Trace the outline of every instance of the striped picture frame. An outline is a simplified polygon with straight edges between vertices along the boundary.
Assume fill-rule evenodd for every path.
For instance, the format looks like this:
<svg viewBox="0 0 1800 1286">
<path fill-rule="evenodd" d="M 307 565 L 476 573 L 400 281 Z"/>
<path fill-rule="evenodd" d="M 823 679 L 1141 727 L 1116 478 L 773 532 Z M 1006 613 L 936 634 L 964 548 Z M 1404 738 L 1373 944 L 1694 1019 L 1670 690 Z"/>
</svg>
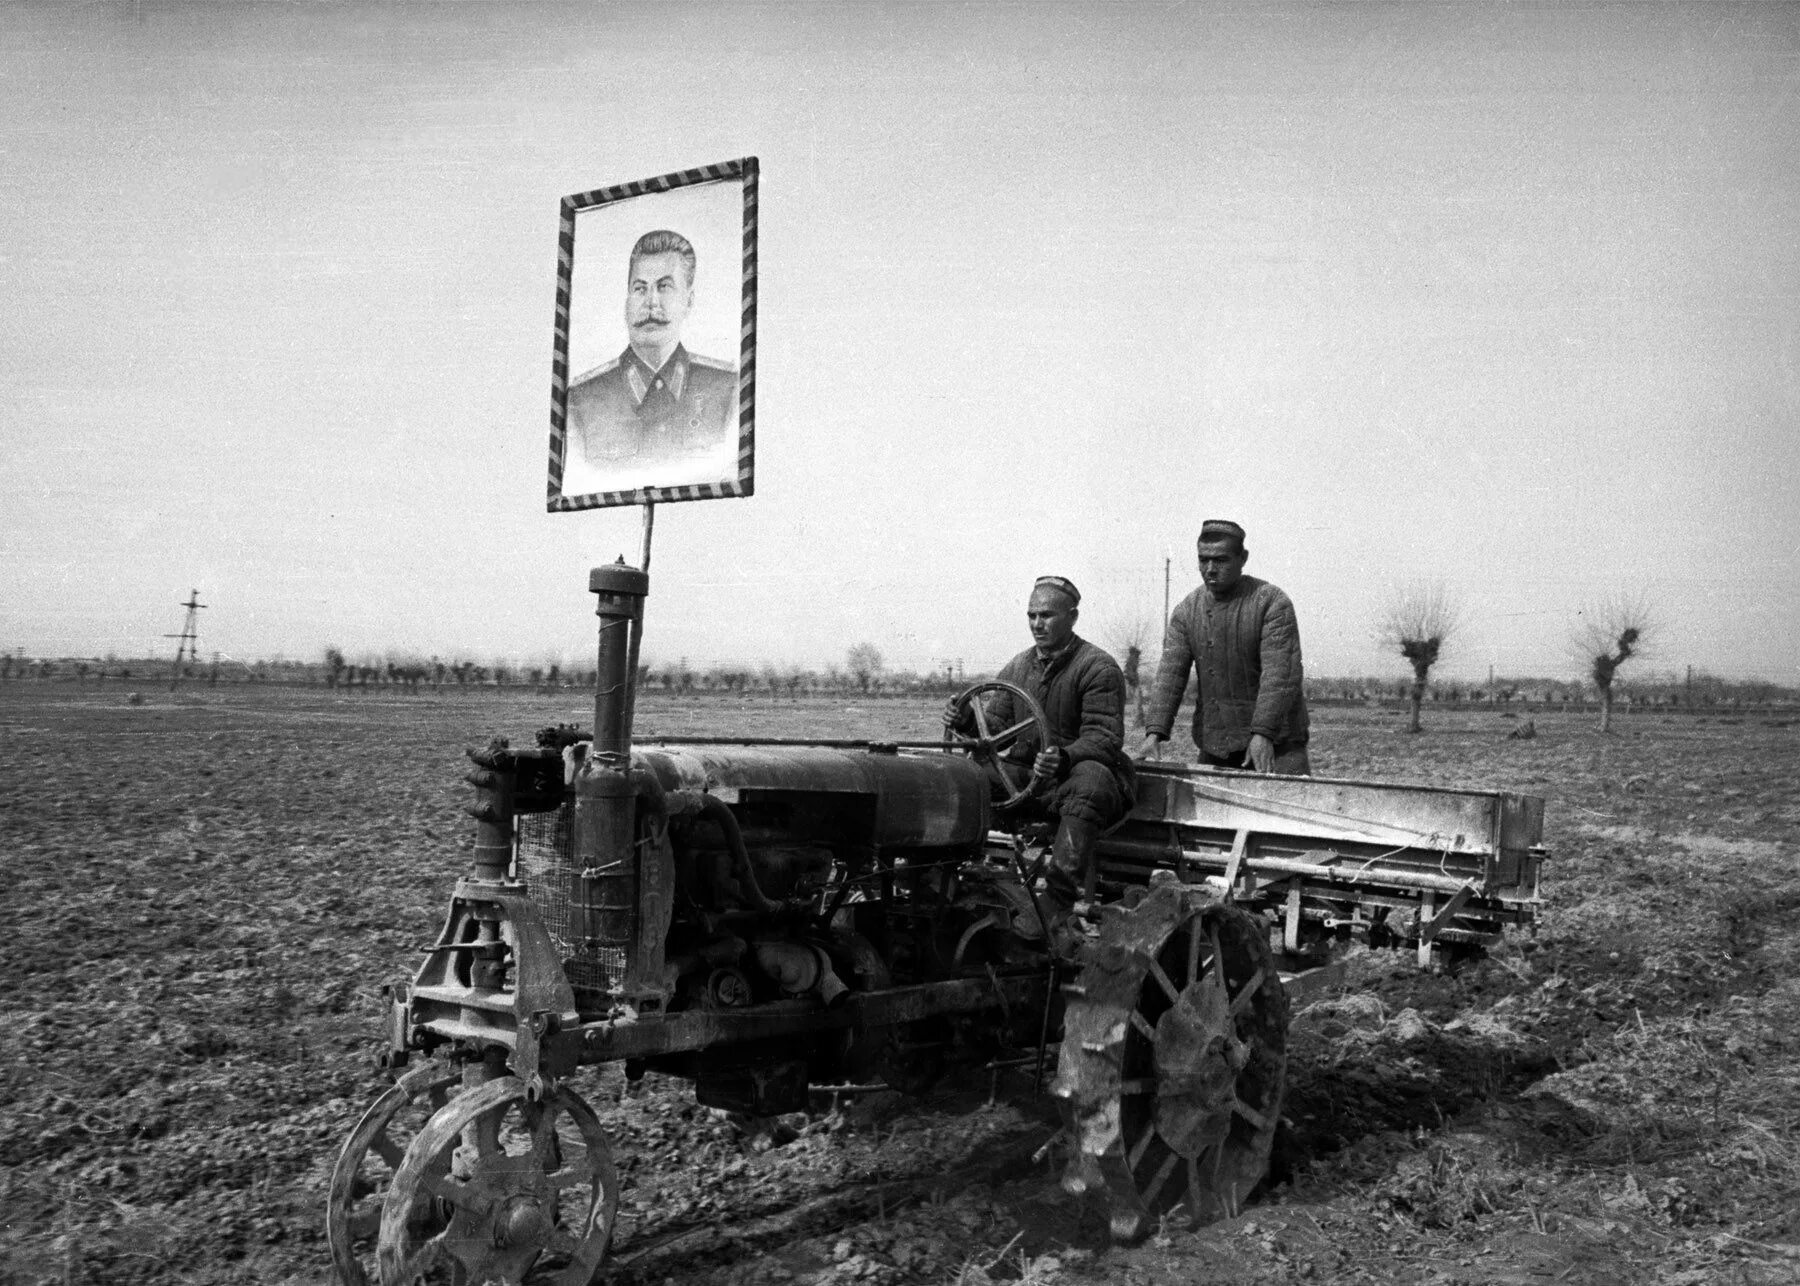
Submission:
<svg viewBox="0 0 1800 1286">
<path fill-rule="evenodd" d="M 564 197 L 561 202 L 553 346 L 551 427 L 548 468 L 547 511 L 561 512 L 647 503 L 749 497 L 754 491 L 755 332 L 757 291 L 757 158 L 748 157 Z M 726 454 L 715 476 L 685 478 L 674 484 L 631 462 L 606 467 L 607 489 L 565 493 L 565 479 L 578 486 L 597 473 L 578 464 L 582 443 L 571 440 L 570 411 L 571 316 L 576 276 L 578 226 L 597 227 L 591 220 L 610 221 L 606 207 L 623 214 L 625 203 L 704 185 L 740 186 L 742 194 L 741 248 L 742 262 L 737 365 L 737 441 L 735 459 Z M 635 226 L 654 205 L 631 206 Z M 610 270 L 613 266 L 584 264 L 584 275 L 589 268 Z M 591 337 L 576 335 L 591 350 Z M 577 371 L 573 382 L 581 386 L 584 376 Z M 623 276 L 625 262 L 616 265 Z"/>
</svg>

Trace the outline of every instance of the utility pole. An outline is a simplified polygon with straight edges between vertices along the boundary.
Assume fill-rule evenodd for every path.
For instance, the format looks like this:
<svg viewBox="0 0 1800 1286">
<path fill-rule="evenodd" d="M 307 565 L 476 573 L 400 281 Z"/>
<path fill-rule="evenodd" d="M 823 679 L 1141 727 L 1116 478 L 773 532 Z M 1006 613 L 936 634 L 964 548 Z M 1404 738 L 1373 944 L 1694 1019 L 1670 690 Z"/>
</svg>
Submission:
<svg viewBox="0 0 1800 1286">
<path fill-rule="evenodd" d="M 1165 587 L 1163 621 L 1166 628 L 1170 617 L 1171 609 L 1170 597 L 1171 589 L 1172 563 L 1172 556 L 1165 555 Z"/>
<path fill-rule="evenodd" d="M 173 637 L 179 640 L 171 678 L 171 691 L 178 685 L 184 661 L 191 665 L 198 662 L 197 636 L 197 613 L 206 606 L 198 601 L 198 589 L 191 589 L 189 600 L 179 605 L 187 609 L 181 634 L 165 634 L 165 638 Z"/>
</svg>

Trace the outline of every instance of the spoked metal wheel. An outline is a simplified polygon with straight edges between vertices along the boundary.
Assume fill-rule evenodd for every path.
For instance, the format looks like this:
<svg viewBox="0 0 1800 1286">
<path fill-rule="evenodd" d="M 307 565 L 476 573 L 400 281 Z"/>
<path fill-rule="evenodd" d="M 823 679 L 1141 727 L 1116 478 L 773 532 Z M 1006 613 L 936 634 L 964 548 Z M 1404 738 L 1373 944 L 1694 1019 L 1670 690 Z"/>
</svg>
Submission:
<svg viewBox="0 0 1800 1286">
<path fill-rule="evenodd" d="M 1030 797 L 1033 785 L 1030 766 L 1013 762 L 1004 756 L 1026 732 L 1033 731 L 1039 748 L 1052 746 L 1049 722 L 1039 702 L 1023 688 L 1003 680 L 981 681 L 963 690 L 953 699 L 958 710 L 972 715 L 977 734 L 972 737 L 946 728 L 944 736 L 945 748 L 965 752 L 981 763 L 991 763 L 1001 782 L 995 783 L 996 805 L 1002 808 L 1013 808 Z M 1009 699 L 1015 722 L 997 729 L 990 725 L 984 697 L 991 693 L 1004 693 Z"/>
<path fill-rule="evenodd" d="M 1147 1235 L 1156 1216 L 1183 1214 L 1195 1225 L 1235 1214 L 1267 1171 L 1285 1083 L 1287 1000 L 1270 954 L 1264 921 L 1199 890 L 1170 881 L 1158 884 L 1134 909 L 1112 912 L 1104 921 L 1067 1005 L 1056 1085 L 1078 1145 L 1062 1180 L 1070 1193 L 1096 1192 L 1108 1202 L 1113 1237 L 1127 1243 Z"/>
<path fill-rule="evenodd" d="M 422 1283 L 544 1283 L 548 1286 L 585 1286 L 593 1279 L 606 1252 L 616 1217 L 618 1184 L 610 1150 L 596 1115 L 578 1095 L 560 1086 L 550 1088 L 539 1102 L 528 1101 L 523 1083 L 510 1075 L 466 1090 L 435 1115 L 408 1148 L 385 1197 L 380 1228 L 379 1258 L 381 1286 L 417 1286 Z M 448 1211 L 448 1222 L 436 1227 L 427 1215 L 433 1207 Z"/>
<path fill-rule="evenodd" d="M 331 1180 L 326 1221 L 331 1257 L 342 1286 L 366 1286 L 377 1280 L 376 1251 L 382 1204 L 407 1147 L 434 1114 L 445 1105 L 461 1080 L 458 1072 L 444 1063 L 426 1063 L 409 1071 L 374 1100 L 342 1147 Z M 425 1207 L 419 1214 L 442 1225 L 445 1217 Z"/>
</svg>

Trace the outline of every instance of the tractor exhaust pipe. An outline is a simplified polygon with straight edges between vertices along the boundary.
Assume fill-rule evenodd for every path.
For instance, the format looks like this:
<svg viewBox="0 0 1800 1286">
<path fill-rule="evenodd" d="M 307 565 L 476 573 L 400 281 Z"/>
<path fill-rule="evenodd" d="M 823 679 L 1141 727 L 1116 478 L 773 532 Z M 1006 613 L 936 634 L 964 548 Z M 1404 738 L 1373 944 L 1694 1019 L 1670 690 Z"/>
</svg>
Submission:
<svg viewBox="0 0 1800 1286">
<path fill-rule="evenodd" d="M 629 766 L 635 688 L 644 600 L 648 592 L 648 573 L 621 563 L 591 569 L 589 588 L 597 597 L 597 615 L 600 619 L 592 754 L 604 758 L 611 757 L 621 770 Z"/>
<path fill-rule="evenodd" d="M 591 958 L 628 958 L 636 942 L 640 899 L 640 864 L 634 847 L 635 793 L 629 776 L 638 637 L 648 585 L 647 573 L 620 563 L 591 569 L 589 587 L 596 596 L 599 623 L 593 742 L 574 784 L 573 840 L 576 859 L 571 865 L 569 900 L 580 938 L 578 953 Z"/>
</svg>

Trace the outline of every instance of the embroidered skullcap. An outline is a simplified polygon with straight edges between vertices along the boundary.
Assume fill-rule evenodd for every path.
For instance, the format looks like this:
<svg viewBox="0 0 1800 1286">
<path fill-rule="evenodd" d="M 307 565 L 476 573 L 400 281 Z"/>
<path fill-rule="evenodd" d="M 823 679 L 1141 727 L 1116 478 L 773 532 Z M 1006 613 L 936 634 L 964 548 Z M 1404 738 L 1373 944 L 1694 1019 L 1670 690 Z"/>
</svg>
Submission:
<svg viewBox="0 0 1800 1286">
<path fill-rule="evenodd" d="M 1068 596 L 1072 604 L 1078 606 L 1081 596 L 1076 586 L 1067 578 L 1051 575 L 1038 577 L 1034 584 L 1034 589 L 1046 586 L 1057 590 Z"/>
<path fill-rule="evenodd" d="M 1233 542 L 1241 549 L 1245 542 L 1245 531 L 1240 525 L 1230 520 L 1218 519 L 1206 519 L 1202 524 L 1198 540 L 1202 543 L 1229 541 Z"/>
</svg>

